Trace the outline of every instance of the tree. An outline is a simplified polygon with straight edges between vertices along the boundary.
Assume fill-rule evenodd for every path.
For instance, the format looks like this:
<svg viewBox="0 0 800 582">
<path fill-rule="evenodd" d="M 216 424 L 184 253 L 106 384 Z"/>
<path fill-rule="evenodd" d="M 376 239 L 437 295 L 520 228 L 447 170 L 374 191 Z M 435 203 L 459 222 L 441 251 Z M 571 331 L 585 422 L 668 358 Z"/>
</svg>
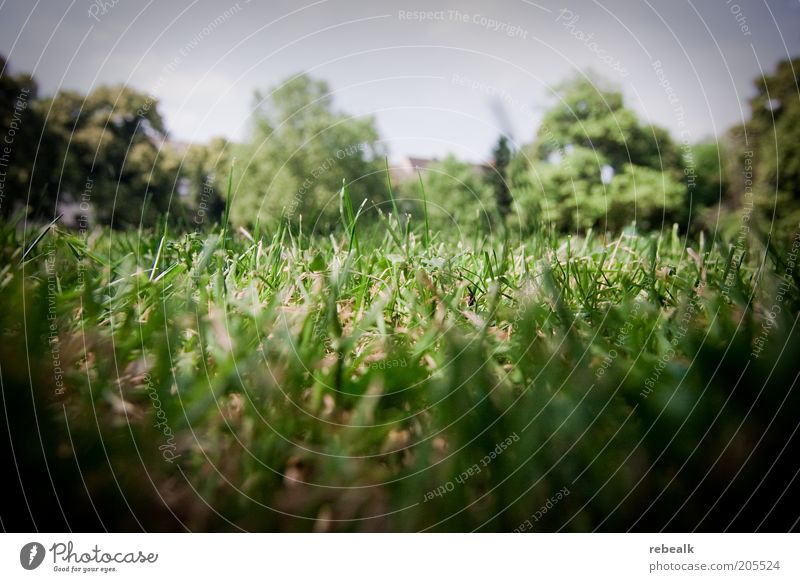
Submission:
<svg viewBox="0 0 800 582">
<path fill-rule="evenodd" d="M 8 150 L 5 154 L 7 169 L 2 177 L 3 203 L 0 212 L 7 215 L 14 206 L 26 205 L 34 216 L 51 217 L 58 211 L 58 203 L 79 203 L 83 215 L 102 223 L 126 226 L 148 225 L 169 209 L 177 178 L 180 159 L 166 145 L 166 133 L 156 99 L 125 86 L 101 86 L 87 96 L 71 91 L 62 91 L 54 97 L 39 99 L 35 81 L 28 75 L 9 75 L 5 59 L 0 59 L 0 125 Z"/>
<path fill-rule="evenodd" d="M 46 135 L 42 135 L 43 127 L 43 118 L 37 106 L 38 86 L 33 78 L 28 74 L 11 75 L 6 61 L 0 54 L 0 127 L 0 216 L 10 216 L 16 207 L 28 204 L 38 213 L 43 213 L 47 207 L 46 198 L 42 194 L 47 192 L 48 179 L 32 180 L 39 136 L 43 138 L 42 152 L 47 154 L 50 144 Z M 46 158 L 40 162 L 49 171 Z M 53 213 L 52 203 L 48 210 Z M 29 189 L 31 198 L 27 200 Z"/>
<path fill-rule="evenodd" d="M 299 74 L 271 90 L 267 95 L 257 93 L 250 140 L 240 148 L 241 174 L 237 182 L 231 207 L 231 219 L 237 224 L 253 224 L 257 218 L 264 224 L 275 224 L 283 217 L 295 224 L 301 220 L 315 229 L 328 230 L 337 223 L 339 210 L 338 195 L 343 180 L 347 181 L 355 205 L 368 198 L 374 203 L 383 199 L 386 189 L 382 158 L 385 154 L 373 118 L 355 118 L 334 109 L 329 87 L 327 83 Z"/>
<path fill-rule="evenodd" d="M 729 180 L 727 162 L 727 153 L 723 144 L 715 140 L 700 143 L 693 145 L 690 150 L 690 163 L 685 164 L 688 170 L 691 166 L 694 170 L 694 186 L 692 190 L 692 205 L 700 208 L 717 206 L 725 200 L 729 185 Z"/>
<path fill-rule="evenodd" d="M 472 164 L 460 161 L 450 154 L 443 160 L 429 165 L 422 176 L 427 202 L 429 223 L 433 229 L 449 229 L 453 227 L 470 231 L 474 229 L 490 225 L 496 210 L 496 201 L 491 184 L 484 177 L 485 170 Z M 418 187 L 413 180 L 403 186 L 407 198 L 413 198 L 409 189 Z M 414 198 L 422 198 L 417 194 Z"/>
<path fill-rule="evenodd" d="M 725 232 L 724 223 L 729 222 L 730 209 L 735 197 L 732 186 L 737 179 L 733 171 L 736 165 L 732 159 L 734 142 L 729 137 L 723 136 L 719 139 L 709 140 L 694 144 L 687 149 L 683 157 L 684 167 L 691 206 L 691 228 L 696 231 L 701 230 Z"/>
<path fill-rule="evenodd" d="M 626 164 L 670 170 L 679 167 L 679 151 L 665 129 L 654 126 L 643 125 L 632 110 L 625 107 L 622 94 L 600 79 L 578 76 L 557 87 L 559 103 L 545 114 L 537 134 L 534 151 L 536 158 L 544 161 L 564 148 L 581 147 L 599 152 L 616 172 Z"/>
<path fill-rule="evenodd" d="M 489 180 L 493 188 L 496 204 L 498 211 L 502 216 L 506 216 L 510 210 L 512 199 L 508 183 L 508 167 L 512 158 L 512 154 L 506 135 L 501 135 L 492 153 L 493 157 L 492 170 L 489 174 Z"/>
<path fill-rule="evenodd" d="M 123 226 L 151 225 L 157 216 L 163 215 L 169 209 L 177 178 L 177 165 L 175 157 L 162 150 L 166 137 L 164 124 L 153 98 L 125 86 L 101 86 L 85 97 L 77 93 L 64 91 L 42 104 L 48 111 L 47 123 L 58 144 L 59 154 L 54 160 L 61 200 L 89 202 L 96 220 L 102 223 Z"/>
<path fill-rule="evenodd" d="M 679 150 L 665 129 L 640 123 L 634 112 L 626 108 L 620 92 L 607 87 L 600 81 L 577 77 L 559 87 L 559 103 L 546 113 L 532 145 L 523 149 L 509 166 L 518 222 L 527 231 L 542 223 L 565 230 L 582 230 L 591 227 L 618 230 L 634 219 L 639 226 L 650 228 L 685 218 L 686 188 L 681 182 L 682 168 Z"/>
<path fill-rule="evenodd" d="M 768 228 L 790 231 L 796 228 L 800 218 L 800 121 L 800 96 L 796 76 L 800 63 L 800 59 L 781 61 L 773 74 L 756 80 L 757 95 L 750 101 L 752 112 L 751 121 L 746 125 L 747 143 L 741 143 L 745 149 L 754 150 L 753 161 L 755 176 L 756 201 L 770 222 L 775 218 L 775 224 L 769 224 Z"/>
<path fill-rule="evenodd" d="M 233 145 L 225 138 L 217 137 L 204 144 L 192 145 L 188 147 L 181 163 L 181 179 L 186 191 L 186 203 L 191 209 L 192 216 L 190 227 L 197 229 L 209 227 L 222 221 L 225 205 L 225 198 L 228 178 L 233 162 L 232 153 Z"/>
</svg>

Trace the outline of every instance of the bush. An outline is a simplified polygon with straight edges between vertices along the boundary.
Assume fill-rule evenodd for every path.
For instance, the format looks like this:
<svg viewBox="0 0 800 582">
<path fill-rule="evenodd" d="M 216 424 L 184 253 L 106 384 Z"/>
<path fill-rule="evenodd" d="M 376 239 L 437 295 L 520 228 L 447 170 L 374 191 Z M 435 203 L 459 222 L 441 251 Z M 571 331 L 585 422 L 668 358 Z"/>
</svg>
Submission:
<svg viewBox="0 0 800 582">
<path fill-rule="evenodd" d="M 432 229 L 441 230 L 456 228 L 469 232 L 490 227 L 496 212 L 496 206 L 492 188 L 481 169 L 472 164 L 460 161 L 451 155 L 443 160 L 428 167 L 422 176 L 427 201 L 428 219 Z M 400 196 L 415 216 L 421 217 L 423 210 L 422 195 L 418 181 L 411 181 L 401 185 L 399 189 Z"/>
</svg>

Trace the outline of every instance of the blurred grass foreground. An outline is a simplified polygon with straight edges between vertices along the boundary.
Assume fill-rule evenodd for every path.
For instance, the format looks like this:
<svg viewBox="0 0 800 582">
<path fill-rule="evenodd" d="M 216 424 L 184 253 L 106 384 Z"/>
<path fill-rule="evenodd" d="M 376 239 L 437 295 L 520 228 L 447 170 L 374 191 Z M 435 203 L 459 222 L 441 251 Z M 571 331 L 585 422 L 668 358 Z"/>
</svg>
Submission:
<svg viewBox="0 0 800 582">
<path fill-rule="evenodd" d="M 687 240 L 673 233 L 570 237 L 540 232 L 512 244 L 493 237 L 458 240 L 386 214 L 382 227 L 362 229 L 344 199 L 343 226 L 334 236 L 304 235 L 282 226 L 271 232 L 148 234 L 97 229 L 81 234 L 52 225 L 25 239 L 13 224 L 3 224 L 0 270 L 0 357 L 7 465 L 3 519 L 4 529 L 147 531 L 455 531 L 786 530 L 796 527 L 798 371 L 798 234 L 777 243 L 750 236 L 731 241 Z"/>
</svg>

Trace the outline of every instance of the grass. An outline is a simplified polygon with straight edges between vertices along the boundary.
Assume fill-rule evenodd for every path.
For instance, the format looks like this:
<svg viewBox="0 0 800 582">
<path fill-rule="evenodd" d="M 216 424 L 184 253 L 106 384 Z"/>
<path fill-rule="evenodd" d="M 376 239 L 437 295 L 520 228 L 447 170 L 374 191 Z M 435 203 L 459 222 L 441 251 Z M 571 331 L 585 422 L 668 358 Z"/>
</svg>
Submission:
<svg viewBox="0 0 800 582">
<path fill-rule="evenodd" d="M 0 359 L 4 408 L 24 488 L 36 496 L 44 529 L 331 531 L 514 531 L 789 529 L 794 516 L 780 495 L 796 469 L 788 457 L 796 430 L 797 279 L 786 276 L 787 254 L 750 239 L 743 253 L 724 241 L 684 240 L 677 233 L 571 237 L 545 232 L 517 242 L 478 234 L 469 241 L 430 232 L 427 221 L 416 227 L 395 212 L 381 218 L 380 226 L 363 224 L 344 187 L 341 192 L 342 230 L 338 236 L 308 236 L 285 228 L 241 234 L 225 229 L 201 234 L 121 233 L 100 229 L 83 236 L 51 224 L 27 247 L 19 229 L 4 224 L 0 284 Z M 784 308 L 772 318 L 767 313 L 779 302 Z"/>
</svg>

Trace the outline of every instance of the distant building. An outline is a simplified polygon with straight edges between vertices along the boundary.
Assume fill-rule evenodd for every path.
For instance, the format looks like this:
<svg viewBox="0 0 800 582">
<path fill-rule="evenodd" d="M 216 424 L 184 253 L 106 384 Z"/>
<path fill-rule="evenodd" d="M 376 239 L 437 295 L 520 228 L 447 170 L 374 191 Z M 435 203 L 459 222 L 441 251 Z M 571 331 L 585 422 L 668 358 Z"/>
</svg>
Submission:
<svg viewBox="0 0 800 582">
<path fill-rule="evenodd" d="M 390 164 L 390 173 L 393 181 L 399 183 L 417 178 L 418 173 L 424 175 L 426 170 L 431 166 L 440 162 L 438 158 L 405 157 L 398 161 Z M 492 164 L 472 164 L 476 173 L 484 173 L 492 168 Z"/>
<path fill-rule="evenodd" d="M 439 160 L 435 158 L 432 159 L 428 158 L 406 157 L 397 162 L 390 164 L 390 173 L 393 181 L 398 182 L 402 182 L 415 179 L 418 173 L 423 173 L 429 166 L 438 162 Z"/>
</svg>

